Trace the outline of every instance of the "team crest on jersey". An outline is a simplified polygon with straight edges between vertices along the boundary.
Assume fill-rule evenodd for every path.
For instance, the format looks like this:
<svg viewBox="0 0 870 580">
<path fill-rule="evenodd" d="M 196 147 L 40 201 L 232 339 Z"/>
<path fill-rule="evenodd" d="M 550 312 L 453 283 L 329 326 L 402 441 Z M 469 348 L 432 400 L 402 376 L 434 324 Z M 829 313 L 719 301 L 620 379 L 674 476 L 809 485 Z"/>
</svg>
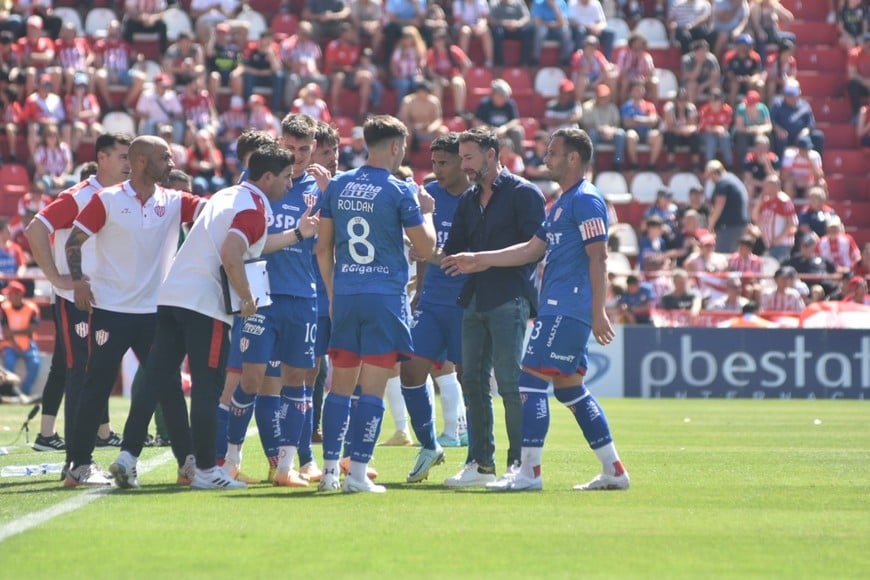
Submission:
<svg viewBox="0 0 870 580">
<path fill-rule="evenodd" d="M 154 207 L 154 212 L 158 217 L 162 217 L 165 215 L 166 211 L 166 207 L 163 205 L 158 205 Z"/>
<path fill-rule="evenodd" d="M 98 346 L 102 346 L 105 345 L 109 338 L 109 332 L 105 330 L 98 330 L 95 334 L 95 341 Z"/>
<path fill-rule="evenodd" d="M 558 208 L 557 208 L 554 214 L 553 221 L 558 221 L 562 214 L 562 209 L 564 209 L 560 207 Z"/>
<path fill-rule="evenodd" d="M 87 322 L 78 322 L 74 327 L 76 334 L 81 338 L 87 337 L 88 333 L 88 326 L 89 326 Z"/>
<path fill-rule="evenodd" d="M 240 341 L 240 351 L 244 353 L 248 349 L 250 344 L 249 339 L 243 337 Z"/>
</svg>

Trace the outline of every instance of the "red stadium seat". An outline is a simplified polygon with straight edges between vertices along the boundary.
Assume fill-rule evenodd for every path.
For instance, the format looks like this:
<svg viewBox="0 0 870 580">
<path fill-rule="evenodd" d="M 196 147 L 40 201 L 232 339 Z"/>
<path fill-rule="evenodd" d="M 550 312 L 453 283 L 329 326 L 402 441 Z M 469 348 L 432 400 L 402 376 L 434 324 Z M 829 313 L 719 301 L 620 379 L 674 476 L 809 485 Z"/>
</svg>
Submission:
<svg viewBox="0 0 870 580">
<path fill-rule="evenodd" d="M 25 166 L 15 163 L 3 163 L 0 167 L 0 216 L 10 217 L 16 214 L 18 202 L 23 195 L 29 191 L 31 183 L 30 176 Z"/>
<path fill-rule="evenodd" d="M 501 78 L 511 86 L 514 98 L 534 93 L 533 81 L 527 69 L 519 67 L 511 67 L 502 69 Z"/>
<path fill-rule="evenodd" d="M 795 49 L 795 55 L 797 62 L 799 71 L 814 71 L 831 73 L 835 73 L 840 77 L 846 70 L 846 65 L 847 55 L 845 50 L 838 46 L 829 47 L 821 46 L 805 46 L 800 44 L 801 40 L 799 37 L 798 44 Z"/>
<path fill-rule="evenodd" d="M 862 176 L 866 176 L 868 163 L 870 163 L 870 151 L 865 149 L 861 150 L 843 150 L 831 149 L 825 151 L 823 155 L 823 164 L 825 171 L 835 173 L 842 173 L 847 175 Z"/>
<path fill-rule="evenodd" d="M 816 0 L 783 0 L 782 4 L 795 15 L 806 21 L 810 21 L 824 23 L 827 15 L 827 3 Z"/>
<path fill-rule="evenodd" d="M 822 98 L 809 96 L 807 99 L 810 103 L 817 122 L 830 123 L 848 123 L 852 115 L 849 103 L 845 97 L 841 98 Z"/>
<path fill-rule="evenodd" d="M 444 124 L 450 131 L 455 132 L 460 132 L 465 131 L 467 127 L 464 119 L 457 116 L 455 117 L 444 118 Z"/>
<path fill-rule="evenodd" d="M 260 13 L 268 20 L 272 19 L 273 29 L 274 31 L 274 21 L 273 17 L 277 15 L 280 5 L 280 3 L 273 0 L 247 0 L 246 4 L 252 9 Z"/>
<path fill-rule="evenodd" d="M 799 16 L 805 20 L 802 22 L 796 22 L 785 26 L 785 29 L 795 34 L 799 40 L 799 44 L 808 45 L 821 45 L 830 46 L 836 44 L 839 36 L 837 29 L 836 24 L 831 24 L 824 21 L 824 16 L 815 22 L 809 21 L 808 17 L 801 15 Z M 820 4 L 820 2 L 814 2 Z"/>
<path fill-rule="evenodd" d="M 809 97 L 833 97 L 844 93 L 844 87 L 845 81 L 842 73 L 834 74 L 816 74 L 812 73 L 808 74 L 802 72 L 798 76 L 801 87 L 802 94 Z"/>
<path fill-rule="evenodd" d="M 842 124 L 819 124 L 817 128 L 823 132 L 825 137 L 825 147 L 832 149 L 847 149 L 857 147 L 857 135 L 854 126 Z"/>
<path fill-rule="evenodd" d="M 271 26 L 273 31 L 276 35 L 291 36 L 296 33 L 298 26 L 298 19 L 296 15 L 288 13 L 280 13 L 271 22 Z"/>
<path fill-rule="evenodd" d="M 352 130 L 356 124 L 353 118 L 342 116 L 332 118 L 332 123 L 337 129 L 342 140 L 349 140 L 351 137 Z"/>
<path fill-rule="evenodd" d="M 536 132 L 540 129 L 540 125 L 539 121 L 535 118 L 531 117 L 520 117 L 520 123 L 524 130 L 525 140 L 534 140 L 534 136 Z"/>
<path fill-rule="evenodd" d="M 465 77 L 467 88 L 469 95 L 475 93 L 484 95 L 488 95 L 493 78 L 492 70 L 482 67 L 474 67 L 470 69 Z"/>
</svg>

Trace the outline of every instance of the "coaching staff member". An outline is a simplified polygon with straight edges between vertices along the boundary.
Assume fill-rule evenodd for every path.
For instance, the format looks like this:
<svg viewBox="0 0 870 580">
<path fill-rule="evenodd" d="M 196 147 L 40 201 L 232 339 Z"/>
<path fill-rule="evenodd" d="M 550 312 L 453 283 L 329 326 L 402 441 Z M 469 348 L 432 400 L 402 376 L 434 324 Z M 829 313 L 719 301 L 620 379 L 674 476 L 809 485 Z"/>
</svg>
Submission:
<svg viewBox="0 0 870 580">
<path fill-rule="evenodd" d="M 499 392 L 503 400 L 509 444 L 507 459 L 509 471 L 519 464 L 521 449 L 521 421 L 522 407 L 517 383 L 521 368 L 523 342 L 528 320 L 536 308 L 535 265 L 494 268 L 470 276 L 460 294 L 459 303 L 465 308 L 462 329 L 463 391 L 466 398 L 470 435 L 469 462 L 459 474 L 446 480 L 445 485 L 455 487 L 480 486 L 495 480 L 493 413 L 489 382 L 490 373 L 494 370 Z M 499 141 L 491 128 L 479 127 L 461 133 L 459 149 L 461 166 L 472 186 L 460 199 L 444 249 L 446 255 L 469 251 L 497 250 L 525 242 L 535 234 L 545 219 L 545 199 L 540 189 L 528 181 L 511 173 L 499 164 Z"/>
</svg>

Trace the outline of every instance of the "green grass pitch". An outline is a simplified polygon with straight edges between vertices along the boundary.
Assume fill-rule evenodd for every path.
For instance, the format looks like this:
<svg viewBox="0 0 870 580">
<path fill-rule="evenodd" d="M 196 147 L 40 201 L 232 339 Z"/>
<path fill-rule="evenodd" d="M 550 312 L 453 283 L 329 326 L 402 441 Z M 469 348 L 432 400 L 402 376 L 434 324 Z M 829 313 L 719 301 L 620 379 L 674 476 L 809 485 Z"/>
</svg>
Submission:
<svg viewBox="0 0 870 580">
<path fill-rule="evenodd" d="M 308 490 L 287 490 L 261 484 L 239 492 L 193 492 L 175 486 L 173 460 L 142 476 L 143 489 L 111 492 L 77 510 L 59 516 L 0 543 L 0 576 L 7 578 L 84 577 L 152 578 L 747 578 L 866 578 L 870 569 L 870 409 L 864 401 L 647 400 L 602 400 L 633 485 L 628 492 L 573 493 L 571 486 L 595 476 L 599 466 L 567 411 L 551 399 L 552 424 L 544 455 L 544 492 L 501 494 L 479 490 L 447 490 L 439 483 L 460 468 L 465 449 L 448 449 L 447 464 L 433 469 L 430 480 L 417 486 L 402 483 L 416 452 L 411 448 L 378 448 L 374 462 L 389 493 L 379 496 L 320 495 Z M 28 515 L 86 493 L 65 489 L 52 477 L 0 478 L 0 530 Z M 22 442 L 0 458 L 0 466 L 60 461 L 60 454 L 34 453 Z M 12 440 L 29 408 L 0 406 L 0 447 Z M 246 447 L 245 472 L 265 476 L 265 462 L 256 436 Z M 113 425 L 121 428 L 128 404 L 113 399 Z M 114 450 L 96 453 L 104 467 L 116 456 Z M 167 453 L 162 450 L 146 450 L 143 460 Z M 497 424 L 497 443 L 504 443 L 504 429 Z M 387 417 L 383 438 L 393 433 Z M 498 448 L 498 461 L 504 462 L 504 448 Z"/>
</svg>

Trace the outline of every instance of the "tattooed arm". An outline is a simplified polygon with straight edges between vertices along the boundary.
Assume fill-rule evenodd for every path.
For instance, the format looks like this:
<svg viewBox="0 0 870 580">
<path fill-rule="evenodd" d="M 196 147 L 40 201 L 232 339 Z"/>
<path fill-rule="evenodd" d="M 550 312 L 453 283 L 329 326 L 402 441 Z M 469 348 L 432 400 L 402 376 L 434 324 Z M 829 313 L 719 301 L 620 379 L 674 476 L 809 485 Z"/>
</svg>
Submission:
<svg viewBox="0 0 870 580">
<path fill-rule="evenodd" d="M 95 302 L 90 285 L 88 281 L 83 274 L 82 269 L 82 254 L 81 250 L 83 243 L 88 239 L 89 234 L 78 227 L 74 226 L 65 246 L 65 251 L 70 274 L 73 281 L 75 302 L 77 308 L 84 311 L 91 312 L 92 306 Z"/>
</svg>

